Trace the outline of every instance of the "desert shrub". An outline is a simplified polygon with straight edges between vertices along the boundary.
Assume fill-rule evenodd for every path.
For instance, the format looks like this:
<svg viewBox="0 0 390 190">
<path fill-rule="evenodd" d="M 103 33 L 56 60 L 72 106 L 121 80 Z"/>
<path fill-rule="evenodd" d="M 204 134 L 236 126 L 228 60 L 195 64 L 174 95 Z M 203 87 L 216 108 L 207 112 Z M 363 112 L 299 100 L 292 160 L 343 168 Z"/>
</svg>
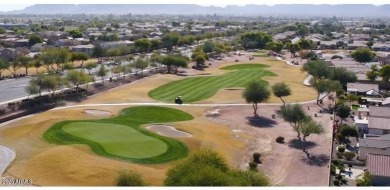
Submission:
<svg viewBox="0 0 390 190">
<path fill-rule="evenodd" d="M 283 137 L 280 136 L 276 138 L 276 142 L 278 143 L 282 143 L 280 144 L 284 143 L 284 137 Z"/>
<path fill-rule="evenodd" d="M 217 153 L 213 151 L 209 150 L 200 150 L 174 166 L 167 171 L 167 177 L 164 182 L 165 185 L 170 186 L 250 186 L 256 185 L 260 186 L 269 185 L 267 178 L 260 171 L 259 173 L 251 171 L 243 172 L 245 171 L 238 171 L 228 168 L 227 164 L 224 158 Z"/>
<path fill-rule="evenodd" d="M 335 164 L 333 165 L 337 167 L 338 166 L 342 164 L 343 163 L 339 160 L 332 160 L 332 163 Z"/>
<path fill-rule="evenodd" d="M 126 171 L 128 172 L 120 172 L 120 173 L 117 179 L 117 186 L 144 186 L 145 184 L 142 179 L 140 175 L 140 174 L 130 171 Z"/>
<path fill-rule="evenodd" d="M 342 152 L 336 152 L 337 158 L 339 159 L 343 159 L 344 155 L 344 153 Z"/>
<path fill-rule="evenodd" d="M 341 153 L 345 152 L 345 147 L 344 146 L 340 146 L 337 148 L 339 153 L 340 151 Z"/>
<path fill-rule="evenodd" d="M 330 170 L 330 174 L 333 175 L 337 174 L 336 173 L 336 166 L 333 164 L 331 164 Z"/>
<path fill-rule="evenodd" d="M 270 185 L 267 178 L 265 176 L 262 172 L 245 171 L 235 170 L 231 170 L 229 173 L 229 174 L 235 181 L 233 184 L 233 185 L 238 186 L 265 186 Z"/>
<path fill-rule="evenodd" d="M 345 152 L 344 155 L 347 161 L 348 160 L 349 161 L 353 159 L 356 155 L 354 152 Z"/>
<path fill-rule="evenodd" d="M 252 161 L 250 162 L 249 163 L 249 169 L 252 171 L 257 171 L 257 166 L 258 164 L 256 162 Z"/>
<path fill-rule="evenodd" d="M 343 57 L 339 55 L 334 55 L 330 58 L 333 59 L 343 59 Z"/>
<path fill-rule="evenodd" d="M 256 152 L 254 153 L 253 154 L 253 161 L 256 163 L 260 163 L 260 158 L 261 154 Z"/>
<path fill-rule="evenodd" d="M 359 136 L 358 132 L 354 126 L 351 126 L 344 124 L 339 128 L 340 133 L 345 137 L 357 137 Z"/>
<path fill-rule="evenodd" d="M 340 133 L 337 133 L 336 136 L 336 140 L 337 138 L 338 142 L 343 142 L 345 140 L 345 136 Z"/>
<path fill-rule="evenodd" d="M 346 102 L 345 101 L 344 99 L 338 99 L 336 105 L 342 105 Z"/>
</svg>

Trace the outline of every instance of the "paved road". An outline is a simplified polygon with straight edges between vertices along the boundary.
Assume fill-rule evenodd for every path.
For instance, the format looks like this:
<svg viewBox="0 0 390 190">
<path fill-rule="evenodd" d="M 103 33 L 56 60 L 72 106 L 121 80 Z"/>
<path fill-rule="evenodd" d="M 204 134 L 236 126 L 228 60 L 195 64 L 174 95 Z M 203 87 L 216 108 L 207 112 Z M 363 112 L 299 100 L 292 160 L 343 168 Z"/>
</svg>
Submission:
<svg viewBox="0 0 390 190">
<path fill-rule="evenodd" d="M 22 78 L 13 79 L 1 80 L 0 83 L 0 102 L 23 97 L 28 95 L 25 91 L 25 87 L 26 87 L 31 78 L 29 77 L 26 77 Z"/>
<path fill-rule="evenodd" d="M 16 155 L 15 151 L 12 149 L 6 146 L 0 145 L 0 176 L 2 176 L 4 172 L 10 163 L 15 159 Z"/>
</svg>

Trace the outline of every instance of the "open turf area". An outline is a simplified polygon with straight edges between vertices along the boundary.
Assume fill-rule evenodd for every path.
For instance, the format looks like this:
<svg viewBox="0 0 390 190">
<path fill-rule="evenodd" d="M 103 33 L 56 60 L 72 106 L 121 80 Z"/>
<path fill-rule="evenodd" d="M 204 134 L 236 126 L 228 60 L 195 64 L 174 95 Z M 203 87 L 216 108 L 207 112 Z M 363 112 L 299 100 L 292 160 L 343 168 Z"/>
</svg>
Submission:
<svg viewBox="0 0 390 190">
<path fill-rule="evenodd" d="M 221 68 L 223 70 L 235 70 L 225 74 L 216 76 L 208 76 L 192 77 L 176 81 L 174 81 L 159 87 L 149 92 L 149 96 L 155 99 L 163 101 L 170 102 L 174 100 L 178 96 L 182 96 L 185 102 L 194 102 L 202 100 L 209 98 L 215 94 L 218 90 L 226 88 L 239 87 L 244 87 L 249 81 L 254 80 L 260 80 L 265 83 L 267 82 L 261 79 L 262 77 L 267 76 L 277 76 L 271 72 L 263 69 L 270 66 L 260 64 L 250 63 L 246 64 L 234 65 Z"/>
<path fill-rule="evenodd" d="M 88 144 L 94 152 L 100 155 L 140 163 L 160 163 L 182 158 L 186 156 L 188 152 L 187 148 L 179 141 L 158 135 L 145 130 L 140 126 L 144 124 L 192 120 L 192 116 L 184 112 L 170 108 L 150 106 L 142 106 L 138 107 L 134 107 L 122 110 L 118 117 L 108 119 L 85 121 L 65 121 L 56 124 L 45 132 L 43 136 L 49 143 L 64 144 Z"/>
</svg>

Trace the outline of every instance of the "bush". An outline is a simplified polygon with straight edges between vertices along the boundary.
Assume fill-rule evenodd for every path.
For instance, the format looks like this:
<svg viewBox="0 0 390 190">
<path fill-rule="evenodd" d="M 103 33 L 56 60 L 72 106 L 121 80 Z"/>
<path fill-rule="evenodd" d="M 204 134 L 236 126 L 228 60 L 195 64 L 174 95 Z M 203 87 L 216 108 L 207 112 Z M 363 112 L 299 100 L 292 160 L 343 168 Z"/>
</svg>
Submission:
<svg viewBox="0 0 390 190">
<path fill-rule="evenodd" d="M 343 57 L 339 55 L 334 55 L 330 58 L 333 59 L 343 59 Z"/>
<path fill-rule="evenodd" d="M 337 151 L 341 153 L 345 152 L 345 147 L 344 146 L 340 146 L 337 148 L 339 150 Z"/>
<path fill-rule="evenodd" d="M 344 137 L 341 133 L 337 133 L 336 136 L 336 140 L 337 138 L 338 142 L 343 142 L 345 139 L 345 135 Z"/>
<path fill-rule="evenodd" d="M 121 172 L 118 177 L 117 180 L 117 186 L 143 186 L 145 185 L 140 175 L 140 174 L 130 171 L 126 172 Z"/>
<path fill-rule="evenodd" d="M 200 150 L 174 166 L 168 170 L 167 177 L 163 183 L 168 186 L 248 186 L 255 185 L 262 186 L 269 185 L 267 178 L 261 173 L 250 171 L 245 172 L 228 168 L 227 164 L 224 158 L 217 153 L 213 151 L 209 150 Z M 253 163 L 252 165 L 257 164 Z"/>
<path fill-rule="evenodd" d="M 256 162 L 252 161 L 250 162 L 249 163 L 249 167 L 250 171 L 257 171 L 257 166 L 258 164 Z"/>
<path fill-rule="evenodd" d="M 260 159 L 261 154 L 256 152 L 257 153 L 253 153 L 253 161 L 256 163 L 260 163 L 261 162 Z"/>
<path fill-rule="evenodd" d="M 338 180 L 334 180 L 333 183 L 334 186 L 340 186 L 340 181 Z"/>
<path fill-rule="evenodd" d="M 353 159 L 356 155 L 354 152 L 345 152 L 344 155 L 347 161 L 348 160 L 349 161 Z"/>
<path fill-rule="evenodd" d="M 336 154 L 338 159 L 343 159 L 344 157 L 344 153 L 340 152 L 337 152 Z"/>
<path fill-rule="evenodd" d="M 280 136 L 276 138 L 276 142 L 281 144 L 284 143 L 284 137 L 282 137 Z"/>
<path fill-rule="evenodd" d="M 337 174 L 336 173 L 336 166 L 333 164 L 331 164 L 330 170 L 330 174 L 333 175 Z"/>
</svg>

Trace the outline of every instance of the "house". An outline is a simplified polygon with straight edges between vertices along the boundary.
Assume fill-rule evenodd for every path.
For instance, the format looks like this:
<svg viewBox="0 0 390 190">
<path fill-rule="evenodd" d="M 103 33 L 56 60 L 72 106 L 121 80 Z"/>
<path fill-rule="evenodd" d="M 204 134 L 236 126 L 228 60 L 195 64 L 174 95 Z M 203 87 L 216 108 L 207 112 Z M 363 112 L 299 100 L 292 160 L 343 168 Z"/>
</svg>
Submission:
<svg viewBox="0 0 390 190">
<path fill-rule="evenodd" d="M 34 44 L 34 45 L 30 47 L 30 51 L 33 52 L 40 52 L 41 50 L 42 48 L 43 50 L 43 44 L 41 43 L 38 43 Z"/>
<path fill-rule="evenodd" d="M 379 92 L 379 88 L 378 84 L 373 84 L 355 83 L 347 83 L 347 92 L 349 93 L 353 93 L 357 95 L 365 95 L 367 91 L 374 90 L 378 92 Z"/>
<path fill-rule="evenodd" d="M 371 135 L 365 135 L 364 138 L 359 139 L 359 155 L 358 159 L 364 161 L 367 159 L 368 154 L 374 154 L 389 155 L 390 157 L 390 134 L 380 136 L 378 135 L 373 135 L 369 134 Z"/>
<path fill-rule="evenodd" d="M 86 54 L 90 56 L 92 55 L 94 47 L 94 45 L 90 44 L 86 45 L 82 45 L 72 46 L 70 47 L 71 51 L 76 52 L 81 52 Z"/>
<path fill-rule="evenodd" d="M 129 47 L 134 46 L 134 42 L 126 40 L 124 41 L 119 41 L 105 42 L 101 43 L 101 47 L 104 48 L 117 48 L 121 46 L 127 46 Z"/>
<path fill-rule="evenodd" d="M 80 43 L 79 41 L 78 44 L 73 43 L 78 40 L 64 39 L 60 39 L 56 41 L 54 41 L 53 45 L 56 47 L 68 46 L 79 45 Z"/>
<path fill-rule="evenodd" d="M 8 37 L 6 38 L 1 40 L 1 41 L 5 47 L 15 47 L 15 42 L 19 39 L 17 38 L 12 37 Z"/>
<path fill-rule="evenodd" d="M 372 185 L 375 186 L 390 186 L 390 156 L 388 155 L 374 154 L 368 154 L 367 159 L 367 167 L 368 171 L 372 176 Z"/>
<path fill-rule="evenodd" d="M 16 56 L 16 49 L 12 48 L 3 48 L 5 49 L 0 49 L 0 59 L 9 61 L 13 60 Z"/>
<path fill-rule="evenodd" d="M 367 48 L 367 44 L 362 42 L 355 42 L 347 44 L 347 49 L 352 50 L 354 50 L 358 48 Z"/>
<path fill-rule="evenodd" d="M 379 135 L 390 134 L 390 118 L 388 117 L 378 117 L 370 116 L 368 119 L 368 133 L 371 134 Z"/>
<path fill-rule="evenodd" d="M 382 107 L 390 107 L 390 97 L 388 97 L 384 99 L 382 103 Z"/>
<path fill-rule="evenodd" d="M 16 40 L 14 44 L 14 47 L 28 47 L 29 45 L 29 40 L 27 39 L 18 39 L 20 40 Z"/>
<path fill-rule="evenodd" d="M 320 45 L 319 49 L 323 50 L 326 49 L 336 49 L 338 44 L 338 41 L 320 41 Z"/>
<path fill-rule="evenodd" d="M 380 62 L 380 64 L 390 64 L 390 54 L 386 54 L 388 55 L 377 55 L 378 62 Z"/>
<path fill-rule="evenodd" d="M 373 50 L 376 51 L 390 51 L 390 44 L 376 43 L 374 43 L 372 47 Z"/>
</svg>

